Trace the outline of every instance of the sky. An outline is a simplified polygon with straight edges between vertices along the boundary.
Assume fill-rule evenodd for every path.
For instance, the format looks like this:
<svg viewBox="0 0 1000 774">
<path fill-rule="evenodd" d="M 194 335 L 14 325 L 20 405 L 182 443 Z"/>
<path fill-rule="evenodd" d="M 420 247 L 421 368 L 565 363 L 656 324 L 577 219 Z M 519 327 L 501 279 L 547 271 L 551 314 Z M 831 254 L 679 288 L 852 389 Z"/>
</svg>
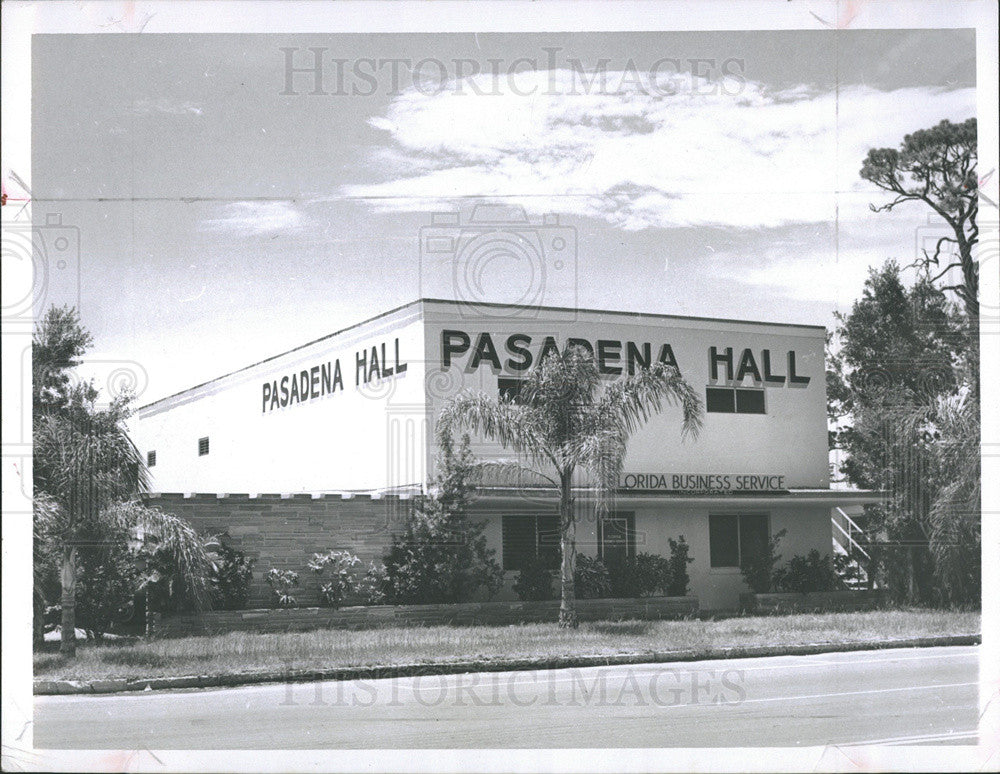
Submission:
<svg viewBox="0 0 1000 774">
<path fill-rule="evenodd" d="M 143 404 L 301 344 L 422 296 L 510 302 L 528 297 L 545 304 L 827 325 L 859 295 L 869 268 L 893 257 L 905 265 L 940 228 L 918 204 L 876 214 L 868 206 L 889 198 L 857 175 L 869 147 L 895 147 L 908 132 L 975 116 L 974 33 L 961 30 L 820 31 L 674 33 L 34 36 L 32 55 L 32 186 L 34 223 L 69 237 L 68 259 L 49 266 L 38 304 L 73 303 L 95 340 L 84 371 L 106 390 L 131 382 Z M 567 238 L 560 260 L 533 266 L 538 256 L 485 262 L 471 280 L 450 254 L 429 254 L 420 234 L 436 213 L 458 212 L 460 227 L 474 217 L 476 204 L 503 203 L 506 217 L 526 217 L 533 239 L 558 232 Z M 308 69 L 319 56 L 322 82 Z"/>
</svg>

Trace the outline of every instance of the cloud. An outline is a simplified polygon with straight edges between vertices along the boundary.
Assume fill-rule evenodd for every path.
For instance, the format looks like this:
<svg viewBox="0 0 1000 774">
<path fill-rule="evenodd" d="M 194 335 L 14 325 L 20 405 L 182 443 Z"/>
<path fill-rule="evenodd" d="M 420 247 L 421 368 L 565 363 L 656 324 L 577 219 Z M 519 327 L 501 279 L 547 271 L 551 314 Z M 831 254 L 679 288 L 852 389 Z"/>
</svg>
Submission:
<svg viewBox="0 0 1000 774">
<path fill-rule="evenodd" d="M 202 106 L 198 103 L 190 101 L 173 99 L 168 97 L 159 97 L 155 99 L 147 98 L 137 100 L 131 107 L 132 112 L 138 115 L 153 115 L 157 114 L 180 115 L 190 114 L 200 116 L 203 112 Z"/>
<path fill-rule="evenodd" d="M 282 201 L 239 201 L 226 204 L 220 217 L 204 220 L 201 227 L 205 230 L 254 235 L 287 233 L 299 230 L 304 224 L 304 217 L 291 203 Z"/>
<path fill-rule="evenodd" d="M 539 71 L 519 75 L 520 93 L 492 94 L 483 83 L 479 94 L 454 82 L 431 97 L 411 89 L 397 98 L 369 124 L 385 134 L 385 144 L 373 157 L 383 182 L 342 186 L 340 196 L 368 198 L 377 209 L 414 211 L 443 207 L 461 197 L 503 198 L 536 214 L 549 211 L 598 218 L 624 230 L 702 226 L 766 228 L 834 220 L 843 193 L 860 194 L 877 201 L 879 193 L 857 175 L 869 147 L 897 145 L 905 134 L 947 118 L 956 121 L 976 114 L 974 89 L 906 88 L 888 92 L 855 85 L 836 92 L 802 86 L 778 91 L 749 81 L 738 94 L 728 94 L 694 78 L 688 87 L 668 94 L 619 77 L 617 90 L 579 90 L 579 72 Z"/>
</svg>

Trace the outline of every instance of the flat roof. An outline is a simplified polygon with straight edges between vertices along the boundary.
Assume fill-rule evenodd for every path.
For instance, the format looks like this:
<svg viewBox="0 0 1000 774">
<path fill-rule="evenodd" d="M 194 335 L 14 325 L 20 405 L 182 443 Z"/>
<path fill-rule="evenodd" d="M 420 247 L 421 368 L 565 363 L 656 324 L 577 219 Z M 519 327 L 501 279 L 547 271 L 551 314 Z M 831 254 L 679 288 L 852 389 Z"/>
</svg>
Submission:
<svg viewBox="0 0 1000 774">
<path fill-rule="evenodd" d="M 750 320 L 697 316 L 574 307 L 567 307 L 540 305 L 525 305 L 488 302 L 475 302 L 474 306 L 489 308 L 526 308 L 554 312 L 580 313 L 669 320 L 696 321 L 735 324 L 758 325 L 773 327 L 816 330 L 825 332 L 825 326 Z M 447 299 L 423 297 L 345 327 L 292 348 L 171 394 L 139 407 L 135 410 L 140 411 L 238 374 L 391 315 L 416 305 L 432 303 L 453 306 L 466 305 L 470 302 Z"/>
</svg>

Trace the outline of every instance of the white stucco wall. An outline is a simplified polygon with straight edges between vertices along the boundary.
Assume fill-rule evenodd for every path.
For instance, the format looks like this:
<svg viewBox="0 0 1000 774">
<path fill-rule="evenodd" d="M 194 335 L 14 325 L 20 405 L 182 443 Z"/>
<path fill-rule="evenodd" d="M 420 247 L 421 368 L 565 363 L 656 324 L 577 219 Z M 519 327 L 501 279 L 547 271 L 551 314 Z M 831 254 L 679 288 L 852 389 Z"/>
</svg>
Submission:
<svg viewBox="0 0 1000 774">
<path fill-rule="evenodd" d="M 140 409 L 130 423 L 130 432 L 143 454 L 155 449 L 157 460 L 151 471 L 153 490 L 165 492 L 268 493 L 379 489 L 423 482 L 425 475 L 425 413 L 422 327 L 417 306 L 408 308 Z M 296 373 L 340 360 L 343 389 L 302 402 L 272 408 L 264 402 L 263 385 Z M 356 355 L 376 347 L 379 358 L 384 344 L 388 365 L 395 368 L 395 339 L 399 339 L 400 363 L 407 363 L 405 372 L 357 386 Z M 198 439 L 208 436 L 211 450 L 207 456 L 198 456 Z"/>
<path fill-rule="evenodd" d="M 552 336 L 561 351 L 570 337 L 585 339 L 596 347 L 599 340 L 622 342 L 622 366 L 627 342 L 649 345 L 654 361 L 664 344 L 669 344 L 682 375 L 704 400 L 707 386 L 724 386 L 725 368 L 719 366 L 719 381 L 712 381 L 709 360 L 710 348 L 715 346 L 720 354 L 732 347 L 735 372 L 742 353 L 748 348 L 761 371 L 763 350 L 769 350 L 773 373 L 788 376 L 788 352 L 794 352 L 796 375 L 809 378 L 808 386 L 764 384 L 767 411 L 766 415 L 705 413 L 703 429 L 697 439 L 681 440 L 681 409 L 670 406 L 631 438 L 624 471 L 636 474 L 730 474 L 783 475 L 786 488 L 825 488 L 829 483 L 824 354 L 823 328 L 547 309 L 534 316 L 516 315 L 502 308 L 486 320 L 469 315 L 466 307 L 430 302 L 425 305 L 428 384 L 433 379 L 440 388 L 428 392 L 432 415 L 436 417 L 447 398 L 462 388 L 497 395 L 497 378 L 524 376 L 509 365 L 520 358 L 505 348 L 508 337 L 516 333 L 532 337 L 526 347 L 537 360 L 546 336 Z M 444 330 L 466 333 L 471 341 L 468 350 L 451 354 L 451 363 L 445 366 Z M 502 367 L 497 370 L 486 356 L 473 368 L 476 344 L 483 332 L 488 333 Z M 495 444 L 476 438 L 476 453 L 482 456 L 511 456 Z M 748 374 L 738 386 L 755 386 Z"/>
</svg>

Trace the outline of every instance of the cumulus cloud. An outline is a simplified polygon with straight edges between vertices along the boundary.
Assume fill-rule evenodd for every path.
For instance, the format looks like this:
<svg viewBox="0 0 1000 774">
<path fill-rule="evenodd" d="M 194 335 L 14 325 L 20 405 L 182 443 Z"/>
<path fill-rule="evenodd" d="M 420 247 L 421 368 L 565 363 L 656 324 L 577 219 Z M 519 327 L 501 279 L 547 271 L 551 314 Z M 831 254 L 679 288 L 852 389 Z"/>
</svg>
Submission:
<svg viewBox="0 0 1000 774">
<path fill-rule="evenodd" d="M 219 217 L 203 221 L 202 226 L 204 230 L 254 235 L 285 233 L 299 230 L 304 224 L 303 216 L 291 203 L 282 201 L 239 201 L 226 204 Z"/>
<path fill-rule="evenodd" d="M 948 118 L 954 122 L 976 114 L 974 89 L 909 88 L 886 92 L 865 86 L 848 86 L 835 93 L 802 86 L 778 91 L 750 81 L 735 95 L 693 78 L 688 87 L 666 93 L 620 77 L 615 91 L 579 89 L 579 72 L 537 71 L 519 74 L 520 94 L 491 92 L 486 82 L 477 90 L 452 83 L 431 96 L 412 89 L 398 97 L 369 124 L 385 134 L 385 144 L 374 161 L 382 167 L 383 182 L 342 186 L 339 195 L 368 198 L 376 208 L 406 211 L 444 206 L 460 197 L 503 198 L 536 214 L 551 211 L 598 218 L 625 230 L 698 226 L 773 228 L 791 224 L 828 221 L 835 217 L 840 194 L 865 190 L 857 172 L 869 147 L 898 144 L 904 134 Z"/>
</svg>

